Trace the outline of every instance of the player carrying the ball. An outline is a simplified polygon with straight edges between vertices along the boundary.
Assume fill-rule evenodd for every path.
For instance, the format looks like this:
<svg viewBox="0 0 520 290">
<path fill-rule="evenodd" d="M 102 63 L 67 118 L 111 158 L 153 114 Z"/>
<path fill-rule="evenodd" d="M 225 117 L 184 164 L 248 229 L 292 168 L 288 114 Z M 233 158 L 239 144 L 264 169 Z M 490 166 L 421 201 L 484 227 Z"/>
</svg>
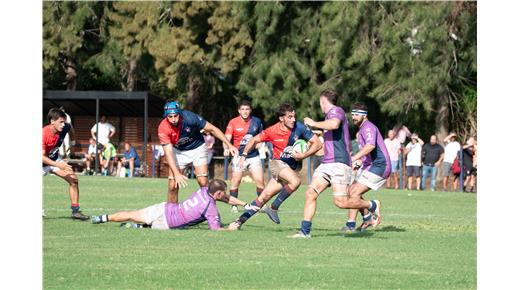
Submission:
<svg viewBox="0 0 520 290">
<path fill-rule="evenodd" d="M 296 121 L 294 108 L 288 104 L 281 104 L 275 114 L 279 122 L 264 130 L 249 141 L 243 150 L 239 163 L 242 167 L 250 150 L 259 142 L 270 142 L 273 146 L 273 158 L 270 163 L 272 177 L 263 191 L 258 198 L 251 202 L 251 206 L 261 207 L 272 198 L 275 194 L 279 193 L 274 202 L 269 206 L 262 208 L 272 221 L 279 224 L 280 222 L 277 211 L 281 204 L 300 186 L 301 182 L 298 172 L 301 167 L 300 161 L 318 151 L 322 146 L 317 136 L 307 127 L 303 123 Z M 234 222 L 228 227 L 235 231 L 258 211 L 254 209 L 247 210 Z M 305 153 L 293 151 L 293 145 L 299 138 L 309 142 L 310 147 Z"/>
</svg>

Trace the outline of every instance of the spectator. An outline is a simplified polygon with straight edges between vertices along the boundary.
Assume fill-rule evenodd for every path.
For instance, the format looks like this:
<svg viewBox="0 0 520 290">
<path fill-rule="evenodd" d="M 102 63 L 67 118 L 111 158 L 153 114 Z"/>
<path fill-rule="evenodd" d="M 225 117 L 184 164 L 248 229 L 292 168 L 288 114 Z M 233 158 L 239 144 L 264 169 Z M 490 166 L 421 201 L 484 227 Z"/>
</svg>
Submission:
<svg viewBox="0 0 520 290">
<path fill-rule="evenodd" d="M 465 173 L 464 178 L 465 178 L 464 187 L 464 192 L 475 192 L 475 188 L 477 172 L 477 158 L 476 160 L 477 152 L 477 140 L 476 136 L 473 136 L 468 139 L 463 147 L 464 156 L 463 157 L 463 172 Z"/>
<path fill-rule="evenodd" d="M 124 144 L 124 157 L 119 160 L 118 160 L 116 177 L 117 176 L 121 176 L 121 168 L 124 167 L 125 169 L 129 169 L 128 177 L 133 177 L 134 173 L 134 169 L 140 167 L 140 160 L 138 155 L 135 149 L 130 143 L 126 142 Z"/>
<path fill-rule="evenodd" d="M 214 156 L 214 149 L 215 139 L 213 135 L 209 132 L 203 131 L 204 142 L 205 142 L 207 149 L 208 155 L 207 159 L 208 171 L 208 177 L 209 179 L 213 179 L 214 175 L 214 166 L 211 165 L 213 154 Z"/>
<path fill-rule="evenodd" d="M 391 188 L 391 180 L 395 181 L 394 182 L 394 190 L 399 188 L 398 176 L 399 164 L 399 154 L 401 150 L 401 143 L 396 137 L 395 130 L 388 130 L 388 138 L 385 139 L 384 142 L 390 157 L 391 165 L 391 173 L 390 178 L 387 179 L 386 186 L 387 188 Z"/>
<path fill-rule="evenodd" d="M 102 155 L 102 169 L 103 167 L 102 174 L 104 176 L 110 176 L 112 175 L 113 167 L 113 162 L 117 154 L 117 150 L 116 149 L 112 143 L 108 142 L 104 147 Z"/>
<path fill-rule="evenodd" d="M 110 142 L 110 138 L 112 138 L 116 132 L 116 131 L 115 127 L 111 124 L 107 122 L 106 118 L 107 117 L 103 115 L 100 119 L 98 124 L 97 124 L 99 128 L 98 136 L 99 140 L 97 140 L 97 141 L 105 146 Z M 94 125 L 91 129 L 91 134 L 93 139 L 96 140 L 96 124 L 94 124 Z"/>
<path fill-rule="evenodd" d="M 82 173 L 85 175 L 93 175 L 94 171 L 91 167 L 92 163 L 95 161 L 96 155 L 96 144 L 94 139 L 93 138 L 89 138 L 89 143 L 88 151 L 85 157 L 86 166 L 86 170 Z M 99 160 L 99 164 L 103 163 L 102 162 L 102 158 L 101 155 L 98 155 Z M 102 153 L 99 147 L 98 149 L 98 153 Z"/>
<path fill-rule="evenodd" d="M 70 147 L 75 145 L 75 141 L 74 140 L 75 136 L 75 132 L 72 123 L 70 115 L 68 115 L 65 111 L 64 107 L 62 107 L 58 108 L 64 112 L 66 116 L 66 120 L 65 122 L 71 125 L 71 128 L 69 132 L 65 135 L 62 146 L 60 146 L 59 151 L 60 156 L 64 159 L 68 159 L 70 155 Z"/>
<path fill-rule="evenodd" d="M 444 152 L 443 169 L 443 190 L 447 192 L 447 187 L 450 174 L 452 172 L 451 168 L 455 160 L 460 149 L 460 144 L 456 140 L 456 134 L 452 132 L 443 140 L 445 144 Z M 453 190 L 456 191 L 455 181 Z"/>
<path fill-rule="evenodd" d="M 415 132 L 411 137 L 411 142 L 408 143 L 405 148 L 405 154 L 407 155 L 406 166 L 406 174 L 408 178 L 407 187 L 408 191 L 412 189 L 413 177 L 417 178 L 416 179 L 416 189 L 420 191 L 421 165 L 421 160 L 422 146 L 424 143 L 418 136 Z"/>
<path fill-rule="evenodd" d="M 430 143 L 423 145 L 422 155 L 423 167 L 422 172 L 421 187 L 424 191 L 426 180 L 430 174 L 431 175 L 430 190 L 435 192 L 436 183 L 436 179 L 438 168 L 443 160 L 444 154 L 444 149 L 441 145 L 437 143 L 437 136 L 433 134 L 430 138 Z"/>
</svg>

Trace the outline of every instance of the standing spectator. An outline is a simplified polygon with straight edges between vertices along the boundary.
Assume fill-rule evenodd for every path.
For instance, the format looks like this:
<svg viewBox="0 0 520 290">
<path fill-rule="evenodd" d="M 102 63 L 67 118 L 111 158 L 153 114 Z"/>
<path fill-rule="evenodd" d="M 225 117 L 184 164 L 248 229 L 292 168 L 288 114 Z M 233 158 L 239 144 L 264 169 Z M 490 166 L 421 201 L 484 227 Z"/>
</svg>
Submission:
<svg viewBox="0 0 520 290">
<path fill-rule="evenodd" d="M 477 141 L 476 136 L 473 136 L 468 139 L 463 147 L 463 151 L 464 155 L 463 160 L 464 166 L 463 164 L 464 179 L 465 177 L 464 186 L 464 192 L 475 192 L 475 187 L 477 171 L 477 158 L 476 160 L 477 152 Z"/>
<path fill-rule="evenodd" d="M 60 146 L 59 152 L 60 156 L 64 159 L 68 159 L 70 155 L 70 147 L 75 145 L 75 141 L 74 140 L 75 136 L 75 132 L 73 127 L 72 124 L 70 115 L 68 115 L 63 107 L 58 108 L 63 111 L 65 113 L 66 117 L 66 123 L 70 124 L 70 130 L 65 136 L 62 146 Z"/>
<path fill-rule="evenodd" d="M 99 165 L 100 163 L 101 165 L 102 161 L 101 155 L 96 154 L 96 144 L 94 139 L 93 138 L 89 138 L 89 143 L 88 151 L 85 157 L 86 166 L 86 170 L 84 171 L 84 175 L 93 175 L 94 171 L 91 167 L 92 163 L 95 159 L 97 155 L 99 160 Z M 98 148 L 98 153 L 100 153 L 100 151 Z"/>
<path fill-rule="evenodd" d="M 394 190 L 399 188 L 398 176 L 399 164 L 399 154 L 401 150 L 401 143 L 396 137 L 395 130 L 388 130 L 388 138 L 385 139 L 384 142 L 390 157 L 391 165 L 391 171 L 390 178 L 387 179 L 386 186 L 387 188 L 391 188 L 391 180 L 395 181 L 394 182 Z"/>
<path fill-rule="evenodd" d="M 115 127 L 111 124 L 107 122 L 106 118 L 107 117 L 103 115 L 97 124 L 99 128 L 98 137 L 99 138 L 98 143 L 102 144 L 102 145 L 106 146 L 106 144 L 110 142 L 110 138 L 112 138 L 116 132 L 116 131 Z M 96 124 L 94 124 L 94 125 L 91 129 L 91 134 L 93 139 L 96 140 Z"/>
<path fill-rule="evenodd" d="M 411 137 L 411 142 L 408 143 L 405 148 L 405 154 L 407 155 L 406 164 L 406 174 L 408 178 L 407 187 L 408 191 L 412 189 L 413 177 L 417 178 L 416 179 L 416 189 L 420 191 L 421 165 L 421 161 L 422 145 L 425 143 L 418 136 L 416 133 L 413 133 Z"/>
<path fill-rule="evenodd" d="M 456 158 L 461 146 L 456 140 L 456 134 L 452 132 L 443 140 L 445 144 L 444 152 L 443 169 L 443 190 L 447 192 L 447 186 L 449 177 L 452 172 L 451 168 Z M 453 190 L 456 190 L 455 184 Z"/>
<path fill-rule="evenodd" d="M 211 166 L 212 158 L 214 154 L 214 149 L 215 139 L 213 135 L 211 133 L 204 131 L 204 139 L 207 149 L 208 152 L 207 161 L 209 179 L 213 179 L 214 173 L 214 166 Z"/>
<path fill-rule="evenodd" d="M 116 177 L 117 176 L 121 176 L 121 168 L 124 167 L 129 170 L 128 178 L 129 177 L 133 177 L 134 172 L 134 168 L 139 168 L 140 166 L 140 160 L 138 155 L 135 149 L 130 143 L 126 142 L 124 144 L 124 155 L 122 159 L 118 160 Z"/>
<path fill-rule="evenodd" d="M 435 192 L 437 171 L 443 159 L 444 155 L 444 149 L 441 145 L 437 143 L 437 136 L 433 134 L 430 138 L 430 143 L 424 145 L 422 152 L 423 160 L 423 164 L 421 185 L 421 189 L 425 189 L 426 180 L 430 174 L 431 175 L 430 190 Z"/>
<path fill-rule="evenodd" d="M 102 175 L 105 176 L 110 176 L 112 175 L 113 167 L 113 162 L 117 154 L 117 150 L 112 143 L 108 142 L 104 147 L 102 155 Z"/>
</svg>

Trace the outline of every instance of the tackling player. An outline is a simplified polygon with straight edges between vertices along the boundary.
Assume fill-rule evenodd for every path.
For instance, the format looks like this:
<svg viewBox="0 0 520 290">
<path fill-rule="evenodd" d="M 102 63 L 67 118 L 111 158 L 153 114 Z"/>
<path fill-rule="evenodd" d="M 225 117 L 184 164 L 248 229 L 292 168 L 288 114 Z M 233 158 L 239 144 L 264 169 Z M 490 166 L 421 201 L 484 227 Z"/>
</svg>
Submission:
<svg viewBox="0 0 520 290">
<path fill-rule="evenodd" d="M 49 124 L 43 127 L 42 132 L 43 137 L 42 146 L 42 171 L 43 176 L 52 173 L 67 181 L 69 185 L 69 194 L 71 202 L 72 219 L 87 220 L 88 216 L 84 215 L 80 210 L 79 197 L 79 191 L 78 178 L 74 173 L 71 166 L 62 160 L 58 158 L 60 148 L 65 137 L 71 128 L 70 124 L 65 122 L 66 118 L 65 112 L 57 108 L 51 108 L 48 113 L 47 117 Z"/>
<path fill-rule="evenodd" d="M 225 134 L 226 138 L 231 141 L 232 140 L 235 147 L 239 148 L 239 154 L 242 154 L 245 147 L 249 140 L 261 132 L 263 128 L 262 124 L 259 118 L 251 116 L 251 105 L 249 101 L 243 100 L 240 104 L 238 110 L 239 116 L 236 117 L 230 120 L 227 126 Z M 260 195 L 264 188 L 264 182 L 262 161 L 260 160 L 258 151 L 256 148 L 249 151 L 244 163 L 244 167 L 240 167 L 239 164 L 240 156 L 235 156 L 232 160 L 232 175 L 230 191 L 230 196 L 238 197 L 239 187 L 242 177 L 244 171 L 248 170 L 256 184 L 256 190 L 257 196 Z M 226 147 L 224 150 L 224 156 L 229 156 L 229 151 Z M 237 207 L 232 205 L 232 212 L 238 212 Z"/>
<path fill-rule="evenodd" d="M 208 224 L 210 230 L 226 230 L 221 227 L 219 211 L 216 205 L 216 200 L 235 205 L 240 205 L 246 208 L 251 208 L 248 204 L 226 194 L 227 185 L 223 180 L 215 179 L 210 181 L 208 187 L 201 187 L 196 191 L 187 199 L 181 203 L 162 202 L 136 211 L 124 211 L 111 214 L 105 214 L 97 216 L 92 216 L 91 220 L 93 224 L 97 224 L 109 222 L 125 222 L 130 221 L 138 224 L 128 223 L 123 223 L 120 227 L 129 227 L 136 228 L 149 227 L 162 230 L 183 228 L 195 225 L 207 220 Z"/>
<path fill-rule="evenodd" d="M 158 134 L 160 142 L 163 147 L 169 168 L 168 202 L 177 203 L 179 186 L 184 187 L 187 185 L 187 177 L 180 172 L 189 164 L 192 163 L 195 169 L 195 174 L 200 187 L 208 187 L 208 167 L 207 163 L 208 153 L 201 130 L 208 132 L 223 142 L 224 146 L 227 146 L 233 156 L 237 155 L 238 151 L 225 137 L 222 131 L 198 115 L 190 111 L 182 110 L 177 102 L 172 102 L 165 103 L 164 110 L 164 118 L 161 122 L 158 129 Z"/>
<path fill-rule="evenodd" d="M 365 104 L 357 103 L 352 106 L 351 113 L 354 125 L 359 127 L 359 152 L 352 156 L 352 163 L 354 169 L 360 168 L 355 180 L 349 189 L 349 197 L 348 201 L 352 205 L 342 204 L 335 204 L 341 208 L 358 208 L 369 207 L 362 211 L 363 215 L 363 223 L 359 229 L 363 231 L 371 226 L 375 227 L 381 223 L 381 214 L 380 210 L 381 204 L 378 200 L 373 200 L 369 202 L 362 199 L 362 195 L 371 189 L 377 190 L 383 185 L 390 174 L 391 170 L 391 162 L 382 136 L 379 130 L 373 123 L 369 121 L 367 116 L 368 112 Z M 357 210 L 351 210 L 346 224 L 342 229 L 348 232 L 355 230 Z"/>
<path fill-rule="evenodd" d="M 270 164 L 272 177 L 263 192 L 250 204 L 253 206 L 261 207 L 272 198 L 275 194 L 279 193 L 274 202 L 269 206 L 262 208 L 272 221 L 279 224 L 280 222 L 277 212 L 279 207 L 300 185 L 301 181 L 297 172 L 298 162 L 318 151 L 322 146 L 317 136 L 308 128 L 302 123 L 296 121 L 294 108 L 288 104 L 281 104 L 277 111 L 276 116 L 279 122 L 264 130 L 249 141 L 243 150 L 239 163 L 240 167 L 244 162 L 249 152 L 258 142 L 270 142 L 273 146 L 273 158 Z M 234 222 L 228 227 L 233 230 L 236 230 L 252 216 L 258 211 L 252 209 L 246 211 Z M 302 139 L 309 141 L 310 147 L 305 153 L 299 152 L 293 152 L 293 145 L 297 139 Z"/>
</svg>

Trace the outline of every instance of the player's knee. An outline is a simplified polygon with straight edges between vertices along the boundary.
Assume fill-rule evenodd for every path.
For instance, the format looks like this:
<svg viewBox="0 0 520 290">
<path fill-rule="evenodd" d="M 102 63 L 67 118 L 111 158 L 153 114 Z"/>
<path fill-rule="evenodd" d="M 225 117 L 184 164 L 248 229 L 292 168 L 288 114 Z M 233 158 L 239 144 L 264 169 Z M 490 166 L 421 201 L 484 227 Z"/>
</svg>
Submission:
<svg viewBox="0 0 520 290">
<path fill-rule="evenodd" d="M 310 187 L 306 190 L 305 194 L 305 198 L 310 201 L 318 199 L 317 198 L 319 193 L 318 192 L 315 188 L 311 187 Z"/>
</svg>

